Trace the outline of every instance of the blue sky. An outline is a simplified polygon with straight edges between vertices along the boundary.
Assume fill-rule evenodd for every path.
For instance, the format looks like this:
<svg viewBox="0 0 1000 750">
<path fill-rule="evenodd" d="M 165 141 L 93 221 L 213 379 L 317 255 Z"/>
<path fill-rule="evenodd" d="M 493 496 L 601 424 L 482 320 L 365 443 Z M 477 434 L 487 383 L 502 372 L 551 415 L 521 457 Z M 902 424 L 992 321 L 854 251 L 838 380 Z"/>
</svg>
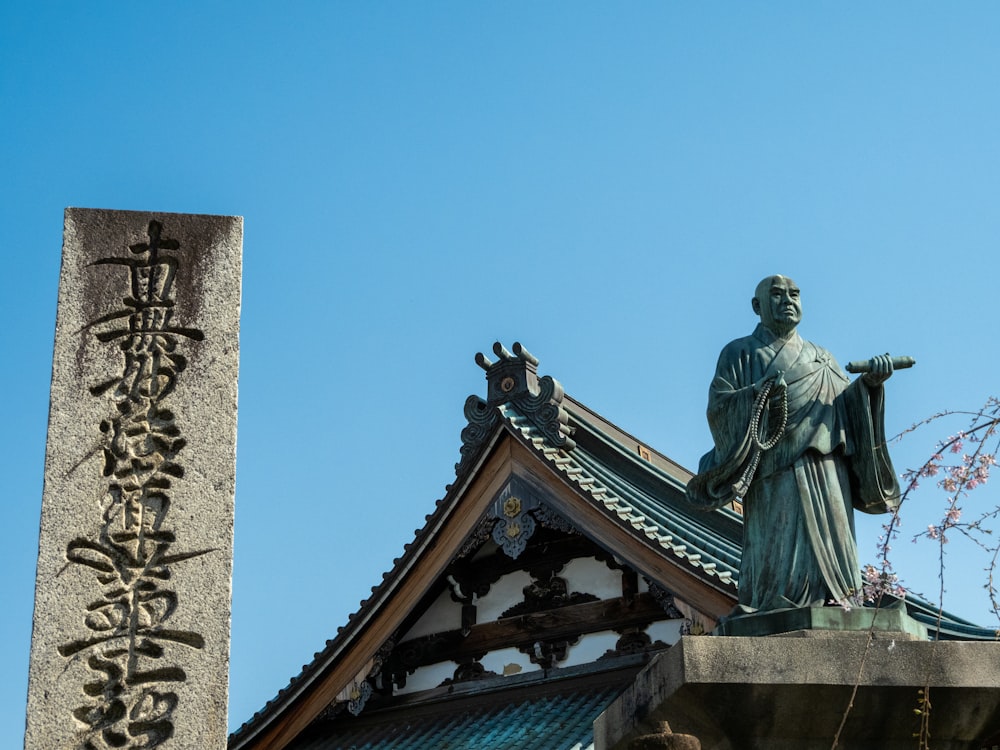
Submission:
<svg viewBox="0 0 1000 750">
<path fill-rule="evenodd" d="M 243 215 L 245 226 L 230 725 L 238 726 L 288 682 L 377 584 L 453 478 L 466 395 L 486 392 L 474 353 L 520 340 L 570 394 L 689 468 L 710 445 L 703 407 L 720 347 L 755 326 L 748 299 L 761 276 L 777 272 L 792 276 L 803 289 L 803 333 L 846 361 L 886 351 L 914 356 L 919 364 L 888 382 L 888 429 L 893 433 L 942 408 L 975 408 L 997 389 L 997 250 L 1000 237 L 1000 6 L 987 2 L 780 3 L 285 3 L 60 4 L 41 2 L 0 6 L 0 283 L 5 511 L 0 548 L 6 609 L 0 636 L 7 676 L 0 688 L 0 746 L 21 744 L 63 209 L 68 206 Z M 908 586 L 936 596 L 936 548 L 907 540 L 943 513 L 936 493 L 914 496 L 893 559 Z M 946 607 L 984 624 L 991 623 L 982 589 L 986 560 L 958 541 L 948 546 Z M 909 436 L 894 452 L 898 469 L 919 464 L 956 422 Z M 863 519 L 858 532 L 862 559 L 874 559 L 878 520 Z M 996 479 L 972 497 L 980 505 L 997 504 Z"/>
</svg>

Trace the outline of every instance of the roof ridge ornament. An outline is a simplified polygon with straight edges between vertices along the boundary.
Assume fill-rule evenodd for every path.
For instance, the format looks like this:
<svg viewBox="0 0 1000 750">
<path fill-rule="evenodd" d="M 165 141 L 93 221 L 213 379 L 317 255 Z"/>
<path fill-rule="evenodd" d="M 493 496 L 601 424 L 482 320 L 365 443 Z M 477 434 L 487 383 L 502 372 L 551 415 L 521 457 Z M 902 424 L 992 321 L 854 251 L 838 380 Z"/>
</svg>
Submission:
<svg viewBox="0 0 1000 750">
<path fill-rule="evenodd" d="M 571 436 L 576 429 L 569 425 L 569 415 L 563 407 L 564 390 L 561 384 L 550 376 L 537 377 L 537 368 L 539 361 L 518 342 L 513 343 L 513 352 L 507 350 L 499 341 L 492 348 L 498 360 L 494 362 L 481 352 L 476 354 L 475 361 L 485 371 L 488 384 L 486 401 L 474 394 L 467 398 L 464 409 L 468 424 L 462 431 L 461 461 L 456 464 L 456 472 L 460 474 L 500 420 L 499 406 L 509 403 L 537 429 L 552 446 L 571 451 L 576 446 Z"/>
</svg>

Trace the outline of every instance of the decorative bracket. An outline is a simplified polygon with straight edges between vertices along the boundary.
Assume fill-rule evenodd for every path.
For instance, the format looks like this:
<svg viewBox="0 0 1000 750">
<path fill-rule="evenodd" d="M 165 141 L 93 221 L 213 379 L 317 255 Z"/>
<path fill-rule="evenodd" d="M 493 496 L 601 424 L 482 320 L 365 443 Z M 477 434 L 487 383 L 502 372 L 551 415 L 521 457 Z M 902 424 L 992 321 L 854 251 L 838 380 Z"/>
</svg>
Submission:
<svg viewBox="0 0 1000 750">
<path fill-rule="evenodd" d="M 491 513 L 497 520 L 492 532 L 493 541 L 512 559 L 516 559 L 524 550 L 536 527 L 536 521 L 529 512 L 537 506 L 537 502 L 532 495 L 518 491 L 516 477 L 512 477 L 493 503 Z"/>
<path fill-rule="evenodd" d="M 561 516 L 546 505 L 543 496 L 532 485 L 516 475 L 512 475 L 495 497 L 484 521 L 490 526 L 492 539 L 508 557 L 515 559 L 523 552 L 538 525 L 567 533 L 573 533 L 573 527 Z"/>
</svg>

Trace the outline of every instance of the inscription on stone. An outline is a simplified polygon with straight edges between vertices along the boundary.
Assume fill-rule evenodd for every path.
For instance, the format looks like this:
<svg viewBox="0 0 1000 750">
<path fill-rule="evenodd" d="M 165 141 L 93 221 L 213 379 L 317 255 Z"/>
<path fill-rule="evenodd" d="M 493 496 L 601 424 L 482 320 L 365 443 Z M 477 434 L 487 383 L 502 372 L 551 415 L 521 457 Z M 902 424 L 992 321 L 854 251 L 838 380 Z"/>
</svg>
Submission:
<svg viewBox="0 0 1000 750">
<path fill-rule="evenodd" d="M 146 214 L 68 209 L 57 328 L 25 747 L 83 750 L 178 748 L 221 748 L 225 745 L 232 526 L 241 226 L 239 218 Z"/>
<path fill-rule="evenodd" d="M 178 348 L 178 339 L 205 340 L 202 330 L 172 326 L 172 285 L 180 261 L 159 251 L 179 249 L 176 241 L 161 237 L 162 224 L 151 220 L 148 230 L 149 241 L 130 246 L 133 258 L 107 257 L 95 262 L 100 265 L 118 265 L 128 271 L 128 292 L 122 308 L 92 321 L 91 328 L 110 327 L 95 334 L 102 343 L 120 340 L 124 360 L 121 375 L 89 389 L 94 396 L 108 395 L 114 413 L 98 426 L 103 435 L 104 476 L 109 479 L 98 538 L 77 537 L 67 545 L 67 561 L 94 569 L 103 596 L 88 604 L 84 621 L 90 636 L 59 647 L 64 658 L 83 652 L 96 678 L 83 686 L 90 700 L 72 712 L 90 730 L 83 747 L 158 747 L 173 734 L 173 714 L 179 697 L 165 686 L 187 679 L 182 667 L 160 664 L 165 651 L 160 643 L 170 641 L 201 649 L 205 639 L 197 632 L 169 630 L 167 622 L 179 604 L 176 592 L 168 588 L 171 566 L 208 551 L 170 553 L 176 538 L 168 522 L 171 483 L 184 476 L 179 454 L 185 444 L 167 401 L 187 360 Z"/>
</svg>

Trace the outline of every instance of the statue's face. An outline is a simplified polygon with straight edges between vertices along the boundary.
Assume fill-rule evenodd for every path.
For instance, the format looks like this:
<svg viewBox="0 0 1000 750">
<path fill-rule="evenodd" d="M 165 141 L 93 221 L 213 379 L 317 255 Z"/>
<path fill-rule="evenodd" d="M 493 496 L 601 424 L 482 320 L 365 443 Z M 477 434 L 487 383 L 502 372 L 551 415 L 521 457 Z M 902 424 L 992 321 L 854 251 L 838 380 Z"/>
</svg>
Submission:
<svg viewBox="0 0 1000 750">
<path fill-rule="evenodd" d="M 753 303 L 754 311 L 759 315 L 764 326 L 778 334 L 784 334 L 795 328 L 801 320 L 800 290 L 792 280 L 782 276 L 773 276 L 763 280 L 758 286 Z"/>
</svg>

